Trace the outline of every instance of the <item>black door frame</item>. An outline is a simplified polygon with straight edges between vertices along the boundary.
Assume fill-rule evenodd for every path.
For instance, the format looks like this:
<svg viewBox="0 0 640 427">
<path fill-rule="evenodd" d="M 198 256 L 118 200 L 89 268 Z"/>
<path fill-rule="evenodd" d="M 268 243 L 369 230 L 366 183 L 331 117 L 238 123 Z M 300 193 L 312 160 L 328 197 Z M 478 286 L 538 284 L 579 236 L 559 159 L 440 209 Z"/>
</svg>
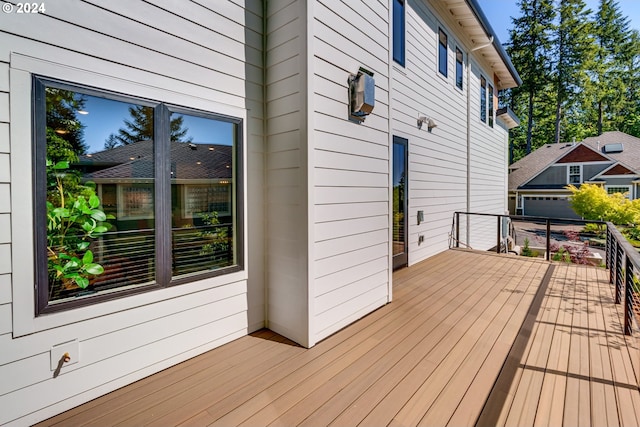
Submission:
<svg viewBox="0 0 640 427">
<path fill-rule="evenodd" d="M 395 148 L 396 144 L 403 146 L 404 156 L 404 193 L 404 199 L 402 202 L 402 208 L 404 213 L 403 222 L 404 249 L 402 253 L 394 255 L 392 250 L 393 264 L 393 270 L 407 266 L 408 262 L 408 213 L 408 139 L 393 135 L 393 147 L 392 151 L 395 155 Z M 393 192 L 393 182 L 395 174 L 394 166 L 395 168 L 395 157 L 392 157 L 392 194 Z M 392 221 L 392 229 L 393 227 L 393 217 L 394 213 L 393 208 L 394 204 L 392 199 L 391 209 Z M 392 232 L 392 248 L 394 247 L 395 243 L 393 240 L 393 230 Z"/>
</svg>

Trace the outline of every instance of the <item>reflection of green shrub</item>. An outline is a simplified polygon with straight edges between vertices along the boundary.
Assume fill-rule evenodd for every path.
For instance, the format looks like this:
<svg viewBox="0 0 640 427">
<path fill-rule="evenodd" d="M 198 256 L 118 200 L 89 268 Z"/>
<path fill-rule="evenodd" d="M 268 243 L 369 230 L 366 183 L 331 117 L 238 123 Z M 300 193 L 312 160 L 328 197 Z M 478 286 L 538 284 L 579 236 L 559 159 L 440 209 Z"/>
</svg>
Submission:
<svg viewBox="0 0 640 427">
<path fill-rule="evenodd" d="M 229 249 L 229 241 L 226 227 L 215 227 L 220 224 L 217 212 L 213 211 L 214 212 L 202 213 L 201 216 L 203 223 L 208 227 L 200 232 L 198 235 L 208 242 L 201 247 L 200 255 L 210 255 L 217 259 L 221 258 L 220 254 L 226 255 Z"/>
<path fill-rule="evenodd" d="M 80 184 L 77 176 L 68 170 L 69 161 L 61 161 L 54 164 L 51 160 L 47 160 L 47 240 L 48 274 L 51 294 L 63 289 L 71 289 L 75 286 L 85 289 L 89 284 L 89 278 L 104 273 L 104 268 L 99 264 L 94 262 L 94 254 L 89 248 L 92 241 L 108 230 L 109 224 L 103 224 L 109 217 L 100 208 L 100 201 L 91 183 Z"/>
</svg>

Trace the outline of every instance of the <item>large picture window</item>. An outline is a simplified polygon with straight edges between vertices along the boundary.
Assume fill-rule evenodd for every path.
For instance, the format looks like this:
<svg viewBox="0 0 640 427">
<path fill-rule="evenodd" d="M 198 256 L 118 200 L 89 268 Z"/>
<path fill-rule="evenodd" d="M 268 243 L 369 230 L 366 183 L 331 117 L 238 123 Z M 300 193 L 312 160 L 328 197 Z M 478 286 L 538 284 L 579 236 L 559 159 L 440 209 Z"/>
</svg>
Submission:
<svg viewBox="0 0 640 427">
<path fill-rule="evenodd" d="M 242 121 L 239 119 L 36 77 L 34 83 L 35 160 L 36 258 L 37 313 L 60 310 L 134 293 L 236 271 L 242 269 L 241 180 Z"/>
</svg>

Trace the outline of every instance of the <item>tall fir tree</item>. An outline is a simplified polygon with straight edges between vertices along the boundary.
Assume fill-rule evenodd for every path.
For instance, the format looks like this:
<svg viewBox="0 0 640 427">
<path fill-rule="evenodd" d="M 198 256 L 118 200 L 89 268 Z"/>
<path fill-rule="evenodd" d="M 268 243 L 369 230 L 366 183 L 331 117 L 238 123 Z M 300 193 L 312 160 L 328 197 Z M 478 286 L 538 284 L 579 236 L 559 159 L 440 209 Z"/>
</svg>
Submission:
<svg viewBox="0 0 640 427">
<path fill-rule="evenodd" d="M 127 145 L 141 141 L 154 139 L 154 109 L 151 107 L 136 105 L 129 108 L 130 119 L 124 121 L 124 127 L 120 129 L 115 137 L 121 145 Z M 170 141 L 191 142 L 192 138 L 185 138 L 188 132 L 188 128 L 183 128 L 183 123 L 184 119 L 182 115 L 176 115 L 172 112 L 170 120 Z M 113 147 L 113 141 L 109 144 Z"/>
<path fill-rule="evenodd" d="M 587 81 L 587 68 L 592 66 L 596 48 L 590 18 L 591 10 L 587 9 L 584 0 L 558 0 L 558 22 L 554 32 L 554 61 L 553 74 L 555 105 L 555 117 L 553 142 L 557 143 L 574 139 L 581 139 L 589 135 L 576 123 L 568 120 L 568 116 L 579 113 L 581 108 L 580 97 L 581 92 Z"/>
<path fill-rule="evenodd" d="M 514 65 L 518 70 L 523 82 L 521 86 L 512 90 L 510 102 L 511 106 L 519 116 L 526 118 L 526 130 L 518 130 L 513 133 L 512 143 L 516 151 L 523 148 L 525 154 L 531 153 L 533 147 L 532 143 L 536 121 L 536 105 L 544 97 L 543 93 L 551 79 L 551 71 L 550 54 L 552 46 L 552 35 L 555 12 L 552 0 L 520 0 L 518 4 L 522 13 L 520 17 L 512 19 L 513 27 L 510 32 L 510 44 L 508 51 Z"/>
<path fill-rule="evenodd" d="M 631 35 L 628 18 L 623 15 L 616 0 L 601 0 L 598 10 L 594 18 L 594 35 L 597 46 L 594 65 L 592 69 L 592 96 L 595 109 L 596 131 L 599 136 L 603 131 L 617 129 L 616 120 L 625 100 L 626 89 L 624 84 L 625 72 L 628 68 L 628 55 L 626 51 Z"/>
<path fill-rule="evenodd" d="M 48 141 L 48 151 L 54 152 L 54 147 L 65 147 L 73 152 L 75 156 L 83 154 L 87 151 L 88 147 L 84 140 L 84 126 L 77 118 L 77 112 L 83 110 L 85 105 L 86 99 L 80 95 L 68 90 L 48 87 L 46 90 L 46 117 Z M 58 158 L 60 153 L 53 155 Z"/>
</svg>

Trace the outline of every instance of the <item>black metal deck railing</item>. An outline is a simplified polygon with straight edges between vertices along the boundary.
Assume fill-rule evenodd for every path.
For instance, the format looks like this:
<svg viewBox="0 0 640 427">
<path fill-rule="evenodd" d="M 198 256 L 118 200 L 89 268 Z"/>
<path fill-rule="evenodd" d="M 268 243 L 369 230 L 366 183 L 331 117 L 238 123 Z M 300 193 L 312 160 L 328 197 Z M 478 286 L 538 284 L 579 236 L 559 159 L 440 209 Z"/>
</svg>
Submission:
<svg viewBox="0 0 640 427">
<path fill-rule="evenodd" d="M 613 224 L 607 222 L 606 266 L 609 270 L 609 282 L 615 285 L 615 300 L 616 304 L 624 303 L 624 327 L 626 335 L 631 335 L 633 330 L 638 328 L 640 321 L 640 281 L 637 276 L 640 271 L 640 254 Z"/>
<path fill-rule="evenodd" d="M 488 219 L 483 224 L 485 236 L 489 234 L 486 225 L 492 221 L 488 217 L 496 218 L 495 223 L 495 245 L 491 249 L 501 254 L 509 251 L 504 237 L 514 235 L 514 222 L 525 222 L 538 224 L 544 226 L 545 258 L 549 262 L 553 250 L 552 237 L 552 226 L 598 224 L 605 228 L 606 235 L 604 263 L 609 272 L 609 282 L 615 286 L 615 303 L 624 305 L 624 330 L 627 335 L 639 330 L 640 320 L 640 280 L 638 276 L 640 272 L 640 254 L 623 235 L 613 223 L 608 222 L 579 220 L 575 219 L 542 217 L 465 212 L 454 212 L 450 243 L 450 247 L 471 247 L 468 240 L 461 235 L 464 234 L 468 237 L 473 234 L 471 219 L 475 217 Z M 465 232 L 461 234 L 461 227 L 464 218 Z"/>
</svg>

